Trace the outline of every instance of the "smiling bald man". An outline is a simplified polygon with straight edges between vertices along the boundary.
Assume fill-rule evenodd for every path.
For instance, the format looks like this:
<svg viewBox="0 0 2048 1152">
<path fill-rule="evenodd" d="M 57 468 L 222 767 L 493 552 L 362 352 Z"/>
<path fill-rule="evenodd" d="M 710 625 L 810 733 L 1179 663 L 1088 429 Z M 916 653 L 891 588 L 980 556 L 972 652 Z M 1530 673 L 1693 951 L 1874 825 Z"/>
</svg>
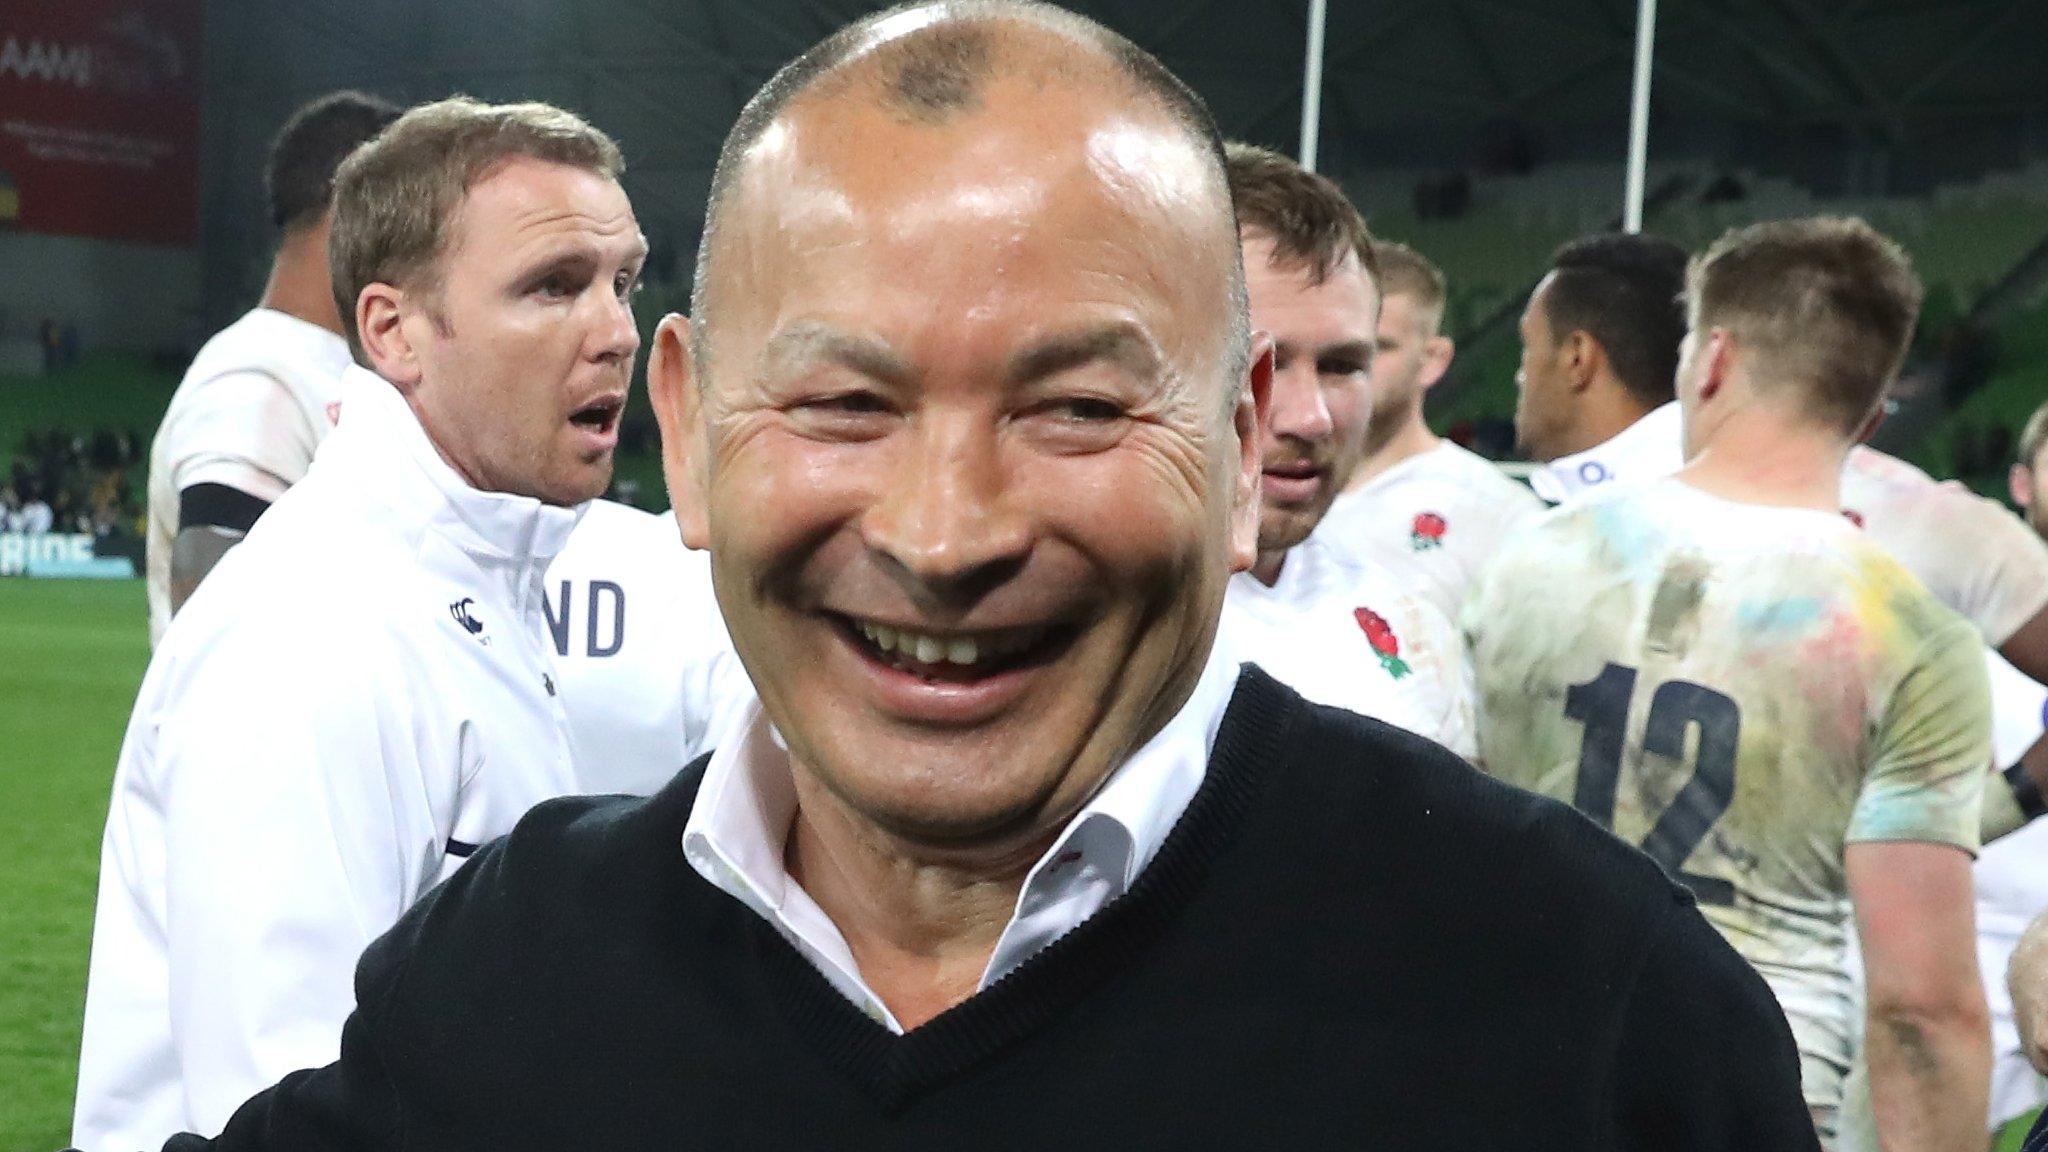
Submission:
<svg viewBox="0 0 2048 1152">
<path fill-rule="evenodd" d="M 1100 27 L 1047 7 L 975 3 L 902 9 L 855 24 L 787 67 L 745 110 L 720 160 L 691 322 L 664 321 L 649 376 L 685 540 L 711 552 L 716 598 L 761 700 L 739 735 L 648 800 L 579 799 L 542 806 L 367 953 L 340 1062 L 292 1077 L 243 1108 L 216 1144 L 221 1149 L 1228 1147 L 1811 1149 L 1790 1037 L 1765 988 L 1652 863 L 1564 808 L 1491 783 L 1433 744 L 1347 713 L 1314 707 L 1237 659 L 1217 628 L 1226 582 L 1256 555 L 1259 412 L 1272 379 L 1269 343 L 1249 332 L 1238 244 L 1214 129 L 1198 100 L 1155 61 Z"/>
</svg>

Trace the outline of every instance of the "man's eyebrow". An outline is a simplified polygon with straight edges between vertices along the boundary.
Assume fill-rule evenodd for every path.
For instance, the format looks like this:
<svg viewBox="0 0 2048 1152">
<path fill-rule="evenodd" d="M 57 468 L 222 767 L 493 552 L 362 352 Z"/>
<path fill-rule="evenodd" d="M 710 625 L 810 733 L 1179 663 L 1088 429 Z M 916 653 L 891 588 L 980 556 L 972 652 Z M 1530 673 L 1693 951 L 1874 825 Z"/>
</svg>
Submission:
<svg viewBox="0 0 2048 1152">
<path fill-rule="evenodd" d="M 915 368 L 882 343 L 871 339 L 847 334 L 817 323 L 802 323 L 772 336 L 761 351 L 760 364 L 765 373 L 774 374 L 798 366 L 821 362 L 835 364 L 876 380 L 891 383 L 904 383 L 916 377 Z"/>
<path fill-rule="evenodd" d="M 1056 334 L 1014 356 L 1006 374 L 1009 382 L 1013 384 L 1043 379 L 1076 367 L 1100 361 L 1112 363 L 1134 377 L 1146 381 L 1157 379 L 1162 369 L 1163 358 L 1154 342 L 1144 330 L 1129 322 L 1117 322 Z"/>
<path fill-rule="evenodd" d="M 1294 356 L 1307 355 L 1319 360 L 1326 358 L 1345 356 L 1370 359 L 1379 345 L 1377 337 L 1368 340 L 1316 345 L 1304 345 L 1288 341 L 1275 341 L 1275 352 Z"/>
</svg>

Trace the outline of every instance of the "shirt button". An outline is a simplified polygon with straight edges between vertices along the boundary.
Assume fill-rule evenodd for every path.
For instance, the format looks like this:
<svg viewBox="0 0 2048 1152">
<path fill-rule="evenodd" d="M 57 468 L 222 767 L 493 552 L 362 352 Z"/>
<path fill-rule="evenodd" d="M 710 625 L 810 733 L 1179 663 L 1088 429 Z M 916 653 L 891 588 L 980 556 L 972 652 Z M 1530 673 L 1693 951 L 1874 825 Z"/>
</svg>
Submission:
<svg viewBox="0 0 2048 1152">
<path fill-rule="evenodd" d="M 543 678 L 543 682 L 547 693 L 550 697 L 554 697 L 557 693 L 555 685 L 550 675 L 544 673 Z"/>
</svg>

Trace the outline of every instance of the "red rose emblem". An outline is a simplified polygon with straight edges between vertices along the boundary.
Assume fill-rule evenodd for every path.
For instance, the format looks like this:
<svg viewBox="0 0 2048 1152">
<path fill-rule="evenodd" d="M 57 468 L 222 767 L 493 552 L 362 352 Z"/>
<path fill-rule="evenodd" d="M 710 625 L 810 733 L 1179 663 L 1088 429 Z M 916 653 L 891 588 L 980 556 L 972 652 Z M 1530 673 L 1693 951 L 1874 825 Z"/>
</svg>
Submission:
<svg viewBox="0 0 2048 1152">
<path fill-rule="evenodd" d="M 1411 545 L 1413 550 L 1418 552 L 1440 548 L 1448 525 L 1444 517 L 1434 512 L 1423 512 L 1416 516 L 1411 525 Z"/>
<path fill-rule="evenodd" d="M 1400 646 L 1398 638 L 1386 620 L 1372 609 L 1361 607 L 1354 610 L 1354 616 L 1386 672 L 1394 679 L 1400 679 L 1409 673 L 1410 666 L 1400 658 Z"/>
</svg>

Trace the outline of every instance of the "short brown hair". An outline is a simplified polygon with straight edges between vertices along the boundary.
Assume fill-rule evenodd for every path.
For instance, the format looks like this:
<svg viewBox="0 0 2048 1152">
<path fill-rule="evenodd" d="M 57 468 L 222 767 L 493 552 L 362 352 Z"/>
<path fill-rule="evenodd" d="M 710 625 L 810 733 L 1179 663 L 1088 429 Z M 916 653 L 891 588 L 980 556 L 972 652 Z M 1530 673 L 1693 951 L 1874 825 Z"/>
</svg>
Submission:
<svg viewBox="0 0 2048 1152">
<path fill-rule="evenodd" d="M 1383 238 L 1373 239 L 1372 246 L 1382 296 L 1402 295 L 1414 300 L 1421 309 L 1439 317 L 1446 301 L 1446 282 L 1442 271 L 1426 257 L 1408 245 Z"/>
<path fill-rule="evenodd" d="M 336 173 L 329 250 L 332 288 L 352 352 L 363 360 L 355 313 L 361 291 L 374 282 L 430 294 L 439 289 L 440 259 L 446 249 L 455 215 L 469 188 L 508 160 L 523 157 L 585 169 L 615 180 L 624 173 L 624 160 L 616 144 L 605 134 L 570 112 L 542 103 L 491 105 L 460 96 L 412 108 L 348 157 Z"/>
<path fill-rule="evenodd" d="M 1758 357 L 1751 371 L 1766 387 L 1780 382 L 1807 389 L 1807 411 L 1848 430 L 1860 425 L 1875 407 L 1903 364 L 1924 292 L 1902 248 L 1858 218 L 1818 217 L 1763 223 L 1727 232 L 1689 266 L 1687 277 L 1687 304 L 1691 329 L 1725 328 Z"/>
<path fill-rule="evenodd" d="M 1240 230 L 1259 231 L 1274 243 L 1274 259 L 1306 270 L 1312 284 L 1322 284 L 1349 253 L 1354 255 L 1377 287 L 1380 275 L 1372 238 L 1363 217 L 1335 183 L 1275 151 L 1232 140 L 1225 145 L 1226 170 L 1231 197 Z"/>
</svg>

